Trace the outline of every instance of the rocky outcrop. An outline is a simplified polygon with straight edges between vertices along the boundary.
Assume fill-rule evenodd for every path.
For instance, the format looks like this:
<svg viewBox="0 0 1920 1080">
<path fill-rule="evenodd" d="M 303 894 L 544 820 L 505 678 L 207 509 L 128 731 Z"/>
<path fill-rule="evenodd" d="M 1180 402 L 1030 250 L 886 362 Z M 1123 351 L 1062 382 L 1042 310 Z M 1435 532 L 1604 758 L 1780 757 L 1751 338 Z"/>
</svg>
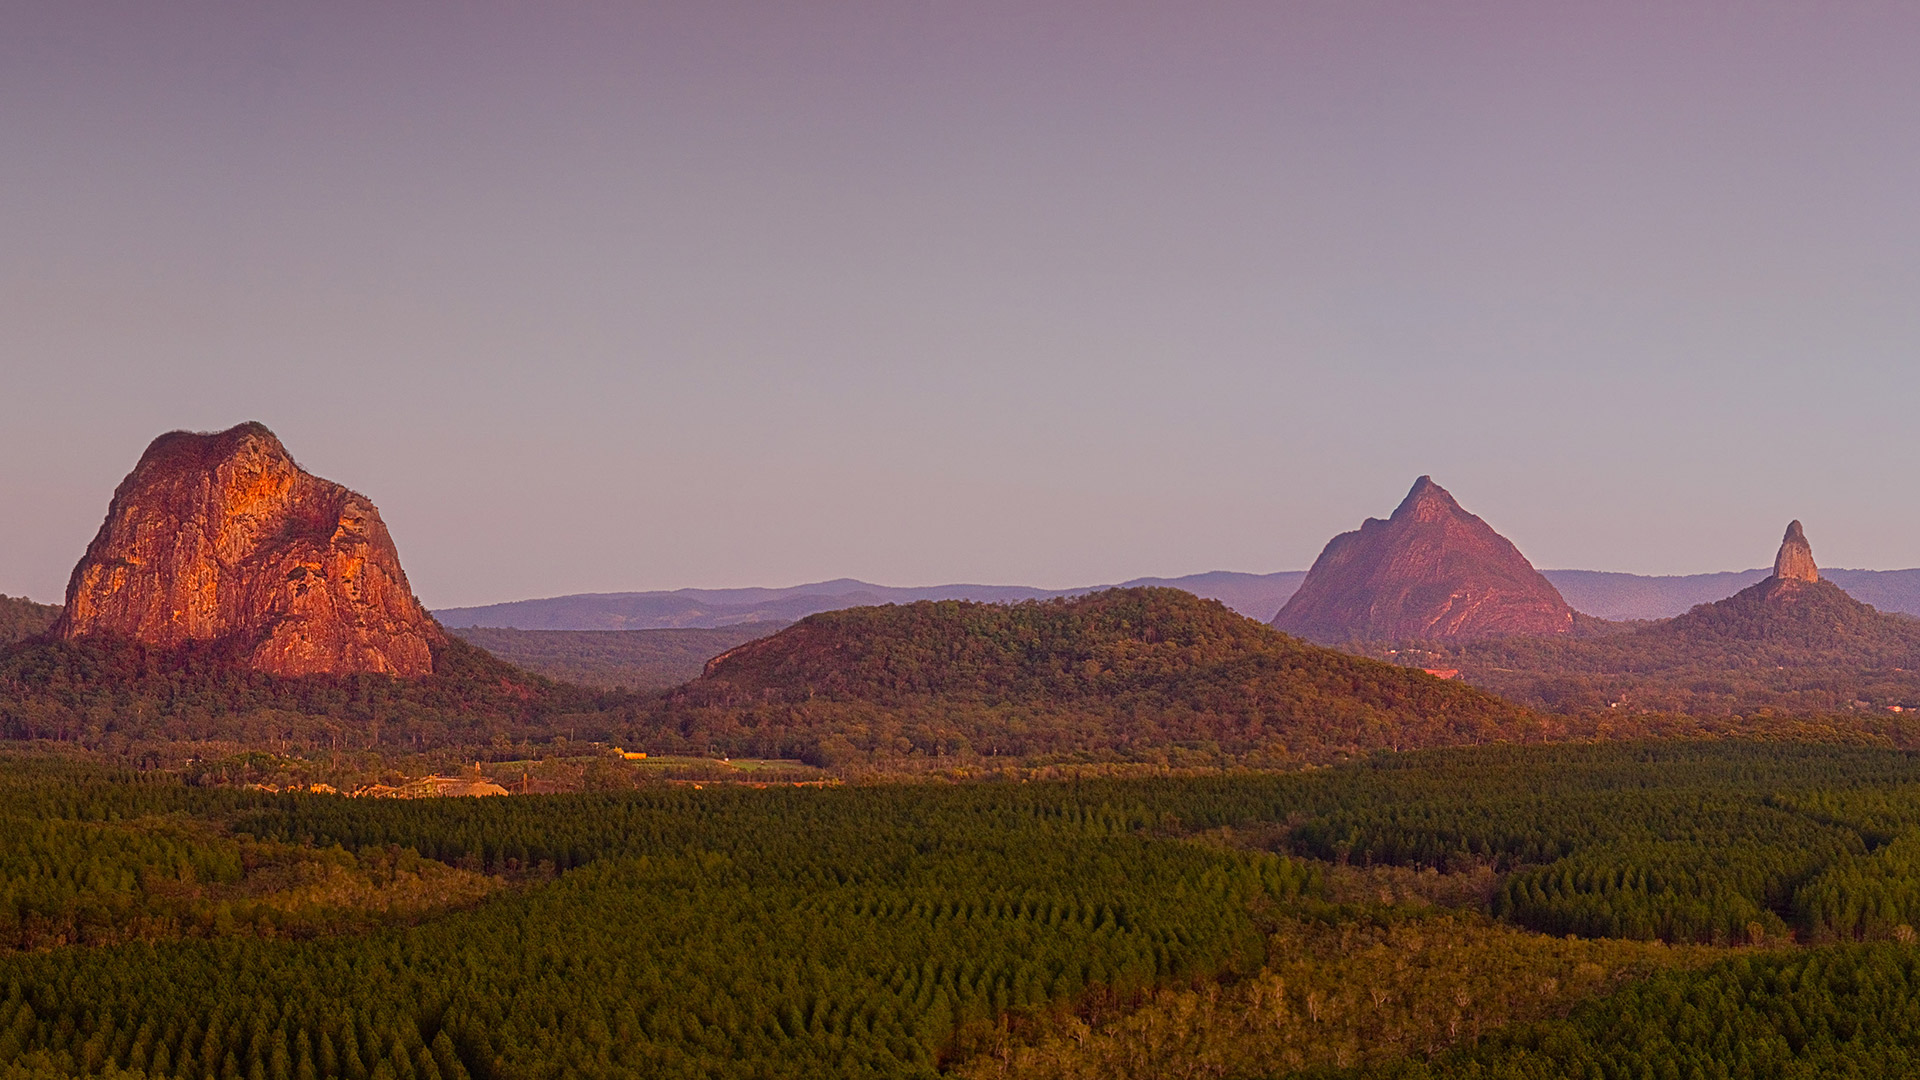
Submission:
<svg viewBox="0 0 1920 1080">
<path fill-rule="evenodd" d="M 1573 629 L 1574 613 L 1557 591 L 1510 542 L 1477 517 L 1467 512 L 1442 488 L 1423 475 L 1388 520 L 1367 519 L 1358 530 L 1340 534 L 1328 543 L 1298 589 L 1272 622 L 1276 628 L 1320 642 L 1426 640 L 1520 634 L 1560 634 Z"/>
<path fill-rule="evenodd" d="M 1781 581 L 1799 581 L 1810 582 L 1819 580 L 1820 576 L 1801 524 L 1797 519 L 1788 526 L 1775 560 L 1772 578 Z"/>
<path fill-rule="evenodd" d="M 57 638 L 116 637 L 161 647 L 214 642 L 250 669 L 282 675 L 365 673 L 417 676 L 431 673 L 443 633 L 413 595 L 379 511 L 367 498 L 302 470 L 266 426 L 249 422 L 216 434 L 174 432 L 155 439 L 112 497 L 106 520 L 70 578 L 65 609 L 52 631 Z"/>
</svg>

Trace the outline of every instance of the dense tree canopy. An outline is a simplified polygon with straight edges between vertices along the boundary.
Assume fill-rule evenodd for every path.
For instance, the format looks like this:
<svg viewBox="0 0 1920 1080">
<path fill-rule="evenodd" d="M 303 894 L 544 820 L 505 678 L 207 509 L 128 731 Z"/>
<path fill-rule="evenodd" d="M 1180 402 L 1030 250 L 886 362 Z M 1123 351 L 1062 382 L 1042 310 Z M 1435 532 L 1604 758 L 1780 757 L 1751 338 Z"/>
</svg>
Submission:
<svg viewBox="0 0 1920 1080">
<path fill-rule="evenodd" d="M 1057 1055 L 1088 1034 L 1080 1016 L 1183 1003 L 1187 1060 L 1227 1061 L 1192 1022 L 1250 1035 L 1289 1017 L 1324 1027 L 1238 1060 L 1334 1064 L 1388 1005 L 1404 1049 L 1456 1047 L 1435 1057 L 1365 1064 L 1385 1076 L 1691 1075 L 1815 1075 L 1901 1071 L 1920 1004 L 1911 942 L 1920 902 L 1911 886 L 1920 838 L 1920 757 L 1891 750 L 1733 742 L 1451 749 L 1379 756 L 1330 770 L 1045 783 L 695 790 L 400 802 L 188 786 L 175 778 L 27 759 L 0 760 L 0 908 L 14 930 L 67 926 L 97 947 L 0 940 L 0 1071 L 22 1076 L 133 1074 L 178 1077 L 915 1076 L 968 1060 L 970 1077 L 994 1074 L 975 1054 L 1005 1044 L 1011 1022 L 1081 1034 L 1046 1044 Z M 1464 917 L 1416 924 L 1404 909 L 1331 903 L 1329 876 L 1367 867 L 1496 867 L 1498 928 Z M 297 907 L 384 900 L 372 893 L 269 891 L 291 865 L 450 886 L 488 874 L 506 886 L 348 919 Z M 1660 947 L 1576 949 L 1563 935 L 1795 947 L 1665 963 Z M 1033 1074 L 1126 1076 L 1125 1028 L 1091 1041 L 1109 1072 Z M 1242 1007 L 1266 1010 L 1242 1023 L 1193 1006 L 1224 981 Z M 1373 982 L 1354 986 L 1314 974 L 1345 955 Z M 1605 970 L 1646 973 L 1676 967 L 1605 997 Z M 1475 1026 L 1479 999 L 1520 1026 L 1498 1031 Z M 1157 1050 L 1156 1075 L 1185 1066 Z"/>
<path fill-rule="evenodd" d="M 1415 671 L 1315 646 L 1177 589 L 1141 588 L 1009 605 L 929 602 L 822 613 L 716 658 L 706 676 L 671 694 L 660 707 L 634 711 L 627 737 L 631 743 L 675 748 L 720 745 L 772 756 L 797 755 L 824 762 L 895 755 L 1074 756 L 1099 759 L 1320 760 L 1377 749 L 1546 738 L 1557 731 L 1550 720 L 1472 688 Z"/>
<path fill-rule="evenodd" d="M 11 597 L 0 594 L 0 646 L 42 634 L 52 625 L 61 610 L 60 606 L 39 604 L 23 597 Z"/>
</svg>

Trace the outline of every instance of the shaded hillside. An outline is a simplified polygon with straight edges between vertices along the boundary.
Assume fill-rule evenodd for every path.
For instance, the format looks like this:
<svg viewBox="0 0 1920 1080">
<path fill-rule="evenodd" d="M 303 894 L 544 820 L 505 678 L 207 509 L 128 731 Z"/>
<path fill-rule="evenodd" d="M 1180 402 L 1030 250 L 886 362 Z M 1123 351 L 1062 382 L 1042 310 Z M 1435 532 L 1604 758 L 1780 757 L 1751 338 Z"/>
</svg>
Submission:
<svg viewBox="0 0 1920 1080">
<path fill-rule="evenodd" d="M 1132 760 L 1321 759 L 1369 750 L 1544 737 L 1551 721 L 1459 683 L 1313 646 L 1182 591 L 1151 588 L 1111 590 L 1079 598 L 997 605 L 949 601 L 823 613 L 714 659 L 704 676 L 635 717 L 627 738 L 652 750 L 722 746 L 736 753 L 799 754 L 824 762 L 911 755 L 1056 756 Z"/>
<path fill-rule="evenodd" d="M 435 674 L 413 678 L 368 674 L 290 677 L 249 670 L 219 646 L 154 647 L 118 639 L 89 638 L 77 641 L 29 640 L 0 649 L 0 740 L 54 740 L 120 752 L 167 754 L 171 744 L 215 742 L 286 751 L 373 748 L 416 750 L 453 746 L 484 746 L 498 739 L 544 738 L 578 728 L 590 738 L 591 721 L 605 701 L 588 691 L 528 674 L 457 638 L 435 648 Z"/>
<path fill-rule="evenodd" d="M 600 631 L 584 630 L 533 631 L 501 628 L 449 628 L 450 632 L 521 668 L 557 680 L 606 689 L 661 690 L 700 676 L 707 660 L 727 650 L 779 630 L 784 623 L 748 623 L 715 628 Z"/>
<path fill-rule="evenodd" d="M 0 594 L 0 646 L 46 633 L 62 611 L 61 606 L 36 603 L 24 597 L 10 597 Z"/>
</svg>

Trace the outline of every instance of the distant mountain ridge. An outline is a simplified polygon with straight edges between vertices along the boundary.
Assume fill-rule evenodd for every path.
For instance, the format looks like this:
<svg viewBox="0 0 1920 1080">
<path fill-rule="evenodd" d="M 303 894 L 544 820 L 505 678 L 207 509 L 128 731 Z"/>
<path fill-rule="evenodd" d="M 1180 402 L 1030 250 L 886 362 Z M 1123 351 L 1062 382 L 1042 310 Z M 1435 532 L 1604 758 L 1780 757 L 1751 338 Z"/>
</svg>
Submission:
<svg viewBox="0 0 1920 1080">
<path fill-rule="evenodd" d="M 715 655 L 783 628 L 780 623 L 742 623 L 720 628 L 554 631 L 467 627 L 450 629 L 451 633 L 524 670 L 556 680 L 601 689 L 661 690 L 682 684 L 700 675 L 706 662 Z"/>
<path fill-rule="evenodd" d="M 1698 605 L 1723 600 L 1771 575 L 1768 567 L 1747 570 L 1690 575 L 1650 576 L 1587 570 L 1542 570 L 1577 611 L 1609 620 L 1659 619 L 1677 616 Z M 1920 616 L 1920 569 L 1882 570 L 1821 568 L 1821 575 L 1856 598 L 1884 611 Z"/>
<path fill-rule="evenodd" d="M 716 628 L 745 623 L 790 623 L 815 613 L 858 607 L 946 600 L 1004 603 L 1082 595 L 1115 586 L 1100 585 L 1051 591 L 1032 587 L 961 584 L 920 587 L 888 587 L 851 579 L 837 579 L 785 588 L 692 589 L 667 591 L 581 594 L 470 607 L 441 609 L 433 613 L 444 626 L 531 630 L 622 630 Z M 1175 578 L 1137 578 L 1116 587 L 1172 587 L 1218 601 L 1240 613 L 1264 621 L 1280 609 L 1305 575 L 1303 570 L 1267 574 L 1215 571 Z"/>
<path fill-rule="evenodd" d="M 791 622 L 810 614 L 849 607 L 933 599 L 957 599 L 987 602 L 1083 595 L 1107 586 L 1051 590 L 1015 586 L 961 585 L 892 588 L 849 578 L 782 588 L 593 593 L 436 610 L 434 614 L 444 626 L 556 630 L 631 630 L 723 627 L 747 622 Z M 1722 600 L 1769 576 L 1768 567 L 1689 575 L 1650 575 L 1575 569 L 1540 570 L 1576 611 L 1608 620 L 1647 620 L 1674 617 L 1699 604 Z M 1271 620 L 1297 589 L 1305 570 L 1264 573 L 1217 571 L 1172 578 L 1138 578 L 1121 584 L 1125 587 L 1178 587 L 1264 622 Z M 1854 596 L 1883 610 L 1920 616 L 1920 569 L 1878 570 L 1822 568 L 1822 575 Z"/>
</svg>

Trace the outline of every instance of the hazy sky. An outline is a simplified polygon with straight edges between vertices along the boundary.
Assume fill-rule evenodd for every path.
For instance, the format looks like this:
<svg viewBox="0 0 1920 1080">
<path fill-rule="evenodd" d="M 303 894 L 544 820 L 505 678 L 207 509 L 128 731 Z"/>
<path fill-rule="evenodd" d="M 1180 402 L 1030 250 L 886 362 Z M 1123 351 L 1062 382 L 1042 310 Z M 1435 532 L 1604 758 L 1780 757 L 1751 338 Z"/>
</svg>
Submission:
<svg viewBox="0 0 1920 1080">
<path fill-rule="evenodd" d="M 11 0 L 0 22 L 0 592 L 57 600 L 114 487 L 156 433 L 264 420 L 309 469 L 373 497 L 430 607 L 583 591 L 791 583 L 846 574 L 895 585 L 970 580 L 1061 587 L 1149 574 L 1305 568 L 1331 534 L 1388 511 L 1427 472 L 1544 566 L 1676 573 L 1766 565 L 1788 518 L 1801 517 L 1823 564 L 1920 566 L 1920 6 L 1912 3 L 1002 3 L 105 3 Z"/>
</svg>

